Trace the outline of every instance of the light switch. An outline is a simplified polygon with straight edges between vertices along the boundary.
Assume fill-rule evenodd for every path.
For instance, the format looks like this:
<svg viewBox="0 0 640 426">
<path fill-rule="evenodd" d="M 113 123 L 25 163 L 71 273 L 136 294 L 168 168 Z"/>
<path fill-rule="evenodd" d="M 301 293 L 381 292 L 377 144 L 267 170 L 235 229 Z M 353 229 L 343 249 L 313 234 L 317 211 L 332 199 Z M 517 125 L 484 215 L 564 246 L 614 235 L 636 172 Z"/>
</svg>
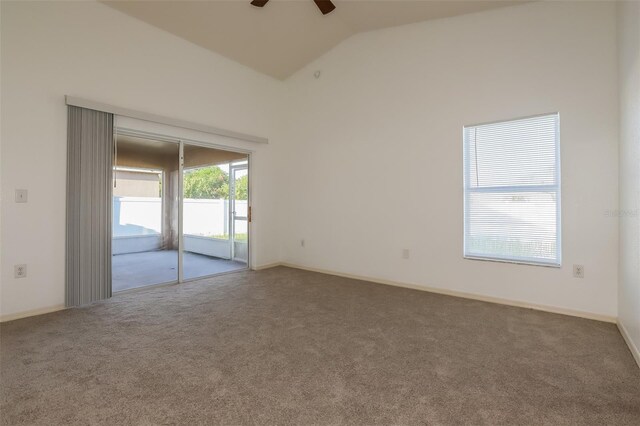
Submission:
<svg viewBox="0 0 640 426">
<path fill-rule="evenodd" d="M 17 189 L 15 192 L 15 202 L 18 203 L 27 203 L 28 197 L 28 191 L 25 189 Z"/>
</svg>

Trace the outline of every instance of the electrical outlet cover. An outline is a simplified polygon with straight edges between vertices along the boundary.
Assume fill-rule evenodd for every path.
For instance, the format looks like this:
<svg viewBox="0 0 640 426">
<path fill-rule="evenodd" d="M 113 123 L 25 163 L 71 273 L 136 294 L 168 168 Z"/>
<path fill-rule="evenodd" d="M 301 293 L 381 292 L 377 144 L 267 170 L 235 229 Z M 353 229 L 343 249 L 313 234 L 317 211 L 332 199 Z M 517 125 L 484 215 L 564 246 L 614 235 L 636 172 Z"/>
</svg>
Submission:
<svg viewBox="0 0 640 426">
<path fill-rule="evenodd" d="M 573 276 L 576 278 L 584 278 L 584 266 L 582 265 L 573 264 Z"/>
<path fill-rule="evenodd" d="M 25 189 L 16 189 L 15 192 L 15 202 L 18 203 L 26 203 L 28 200 L 28 191 Z"/>
<path fill-rule="evenodd" d="M 25 264 L 14 265 L 14 277 L 17 278 L 22 278 L 26 277 L 27 273 L 27 265 Z"/>
</svg>

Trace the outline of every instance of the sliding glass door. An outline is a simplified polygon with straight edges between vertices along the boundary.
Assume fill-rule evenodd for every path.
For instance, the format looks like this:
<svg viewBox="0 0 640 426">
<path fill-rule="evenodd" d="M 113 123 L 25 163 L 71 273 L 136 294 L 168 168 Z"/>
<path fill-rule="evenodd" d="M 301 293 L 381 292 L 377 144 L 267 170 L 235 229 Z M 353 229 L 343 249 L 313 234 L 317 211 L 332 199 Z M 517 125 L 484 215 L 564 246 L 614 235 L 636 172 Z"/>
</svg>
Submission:
<svg viewBox="0 0 640 426">
<path fill-rule="evenodd" d="M 156 284 L 179 282 L 247 268 L 249 256 L 248 155 L 179 141 L 156 140 L 125 134 L 118 135 L 117 153 L 114 168 L 112 290 L 116 291 Z"/>
</svg>

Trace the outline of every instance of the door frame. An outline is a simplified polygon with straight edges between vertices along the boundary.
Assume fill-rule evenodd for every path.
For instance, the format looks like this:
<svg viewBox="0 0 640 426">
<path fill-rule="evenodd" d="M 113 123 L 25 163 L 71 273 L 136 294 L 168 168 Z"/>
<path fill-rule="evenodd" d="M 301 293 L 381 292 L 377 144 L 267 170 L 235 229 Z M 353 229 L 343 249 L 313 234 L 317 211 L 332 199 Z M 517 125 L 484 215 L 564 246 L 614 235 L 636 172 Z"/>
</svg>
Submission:
<svg viewBox="0 0 640 426">
<path fill-rule="evenodd" d="M 247 264 L 249 264 L 249 249 L 250 243 L 249 226 L 251 213 L 249 197 L 249 190 L 248 188 L 247 201 L 247 216 L 239 217 L 236 214 L 236 203 L 237 199 L 236 195 L 235 172 L 238 170 L 246 170 L 247 172 L 248 184 L 250 181 L 250 174 L 248 160 L 246 165 L 233 166 L 230 162 L 229 169 L 229 178 L 230 182 L 229 189 L 230 189 L 229 218 L 230 225 L 229 228 L 231 247 L 230 259 L 234 262 L 236 258 L 235 253 L 235 233 L 236 220 L 245 220 L 247 223 Z M 231 190 L 233 187 L 233 197 L 231 197 Z"/>
<path fill-rule="evenodd" d="M 179 145 L 179 170 L 178 197 L 180 201 L 178 207 L 178 280 L 141 287 L 139 289 L 155 286 L 179 284 L 183 283 L 232 273 L 252 269 L 252 254 L 253 250 L 252 246 L 253 234 L 251 215 L 247 218 L 247 260 L 246 267 L 238 270 L 218 273 L 194 278 L 184 279 L 183 257 L 184 247 L 183 222 L 183 199 L 184 146 L 185 144 L 238 153 L 247 155 L 247 163 L 246 167 L 248 175 L 247 195 L 248 209 L 251 209 L 253 205 L 252 192 L 252 162 L 253 150 L 246 149 L 188 138 L 177 137 L 159 133 L 151 132 L 125 127 L 114 125 L 114 139 L 118 135 L 122 135 L 147 139 L 162 142 L 171 142 Z M 230 234 L 230 240 L 233 255 L 233 239 Z M 128 290 L 123 291 L 131 291 L 138 290 L 138 288 Z M 231 180 L 231 166 L 229 175 Z"/>
</svg>

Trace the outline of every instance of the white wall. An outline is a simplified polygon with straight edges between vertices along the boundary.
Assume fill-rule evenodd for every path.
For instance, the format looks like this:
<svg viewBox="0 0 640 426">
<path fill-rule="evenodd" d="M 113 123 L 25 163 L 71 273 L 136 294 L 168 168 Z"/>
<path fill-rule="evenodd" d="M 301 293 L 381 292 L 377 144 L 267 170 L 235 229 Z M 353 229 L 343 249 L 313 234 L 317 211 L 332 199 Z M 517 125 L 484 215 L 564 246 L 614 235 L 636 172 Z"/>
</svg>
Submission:
<svg viewBox="0 0 640 426">
<path fill-rule="evenodd" d="M 620 251 L 619 322 L 627 337 L 638 362 L 640 365 L 640 199 L 640 2 L 625 2 L 618 5 L 619 75 L 620 103 Z"/>
<path fill-rule="evenodd" d="M 111 251 L 112 255 L 128 254 L 133 253 L 137 253 L 157 250 L 162 248 L 163 240 L 161 235 L 157 234 L 158 235 L 145 235 L 131 236 L 117 237 L 112 239 L 112 246 Z"/>
<path fill-rule="evenodd" d="M 231 239 L 220 239 L 191 235 L 184 235 L 184 251 L 189 252 L 203 254 L 208 256 L 212 256 L 224 259 L 231 259 Z"/>
<path fill-rule="evenodd" d="M 143 111 L 270 137 L 268 147 L 234 142 L 239 148 L 256 148 L 252 157 L 254 214 L 252 263 L 254 267 L 282 260 L 304 266 L 611 316 L 617 315 L 618 221 L 605 213 L 618 209 L 618 108 L 616 58 L 616 5 L 607 3 L 537 3 L 367 33 L 352 37 L 282 84 L 99 4 L 82 2 L 14 3 L 1 1 L 1 173 L 2 260 L 0 313 L 4 316 L 62 305 L 64 298 L 64 248 L 66 149 L 66 111 L 62 96 L 68 94 Z M 462 125 L 559 110 L 561 116 L 563 199 L 563 267 L 559 269 L 462 260 Z M 28 204 L 12 203 L 16 187 L 30 189 Z M 13 264 L 28 263 L 29 278 L 14 280 Z M 572 278 L 572 263 L 585 264 L 585 279 Z M 411 250 L 410 260 L 400 259 L 403 247 Z M 409 206 L 409 210 L 394 209 L 400 199 Z M 320 80 L 312 76 L 317 68 L 323 71 Z"/>
<path fill-rule="evenodd" d="M 48 309 L 64 304 L 65 193 L 66 177 L 66 119 L 65 94 L 86 98 L 119 106 L 268 137 L 270 145 L 228 142 L 243 148 L 254 149 L 252 186 L 254 201 L 261 207 L 254 210 L 253 239 L 254 245 L 253 266 L 279 261 L 276 216 L 277 167 L 282 83 L 246 68 L 98 3 L 88 2 L 2 2 L 1 6 L 2 80 L 1 118 L 3 125 L 1 130 L 2 234 L 1 313 L 5 317 L 18 313 Z M 29 189 L 29 202 L 25 205 L 12 203 L 15 188 Z M 13 278 L 13 264 L 28 264 L 28 278 L 17 280 Z"/>
<path fill-rule="evenodd" d="M 609 3 L 554 2 L 529 4 L 355 35 L 287 80 L 290 130 L 286 137 L 289 163 L 286 207 L 283 254 L 285 262 L 332 271 L 585 312 L 610 317 L 617 315 L 617 275 L 618 223 L 605 213 L 618 207 L 617 139 L 616 6 Z M 559 110 L 561 118 L 563 265 L 561 269 L 468 260 L 463 260 L 462 126 L 469 124 L 519 117 Z M 585 265 L 585 279 L 572 278 L 573 263 Z M 402 248 L 410 249 L 411 259 L 401 259 Z M 318 69 L 323 73 L 318 80 L 312 74 Z"/>
</svg>

